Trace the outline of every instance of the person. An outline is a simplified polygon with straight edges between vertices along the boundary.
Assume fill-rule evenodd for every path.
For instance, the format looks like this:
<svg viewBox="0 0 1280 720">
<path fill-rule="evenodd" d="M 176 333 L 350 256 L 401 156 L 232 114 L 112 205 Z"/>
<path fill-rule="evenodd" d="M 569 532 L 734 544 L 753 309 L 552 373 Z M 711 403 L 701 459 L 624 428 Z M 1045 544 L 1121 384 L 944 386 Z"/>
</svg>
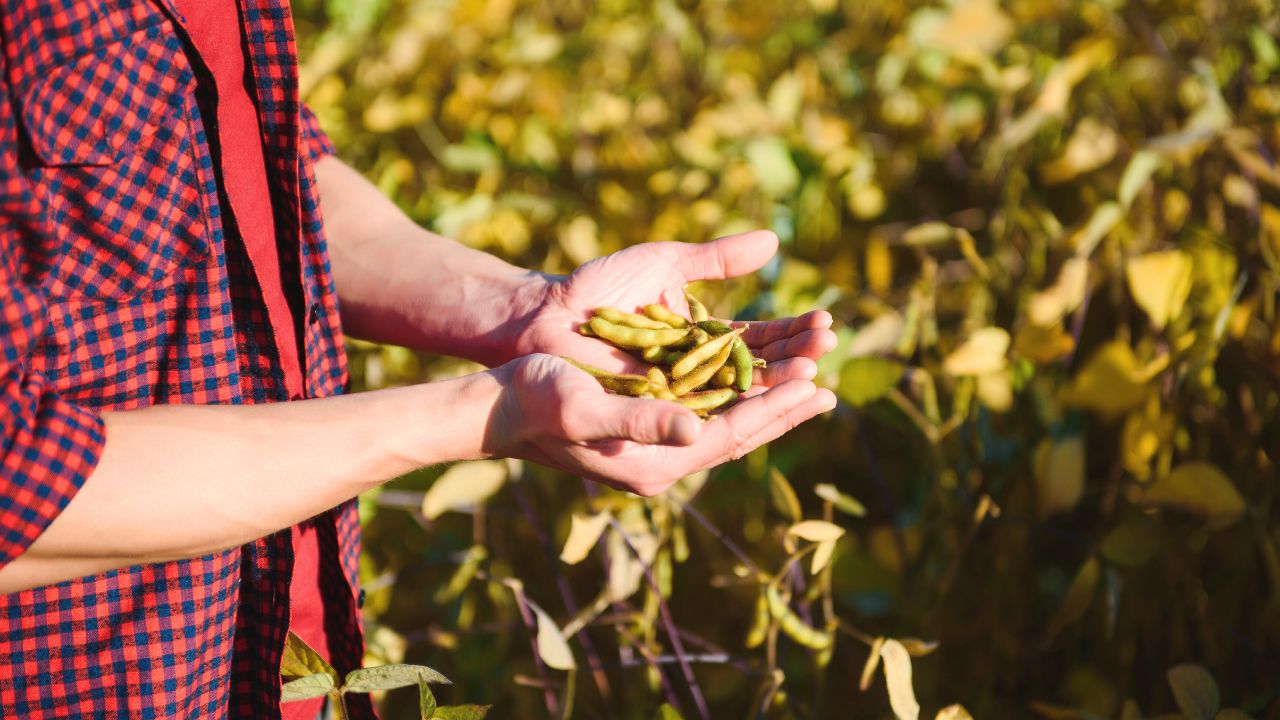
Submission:
<svg viewBox="0 0 1280 720">
<path fill-rule="evenodd" d="M 777 251 L 774 234 L 760 230 L 702 244 L 646 243 L 588 263 L 564 277 L 520 269 L 421 229 L 340 159 L 299 97 L 293 30 L 286 0 L 6 0 L 0 20 L 0 82 L 6 102 L 0 113 L 0 669 L 0 717 L 280 717 L 280 656 L 287 631 L 296 631 L 344 672 L 360 665 L 357 494 L 415 468 L 448 461 L 495 457 L 523 458 L 634 493 L 654 496 L 688 473 L 736 458 L 835 405 L 831 393 L 814 385 L 815 359 L 835 345 L 825 311 L 751 325 L 745 340 L 770 363 L 757 379 L 765 389 L 707 422 L 675 403 L 610 395 L 557 355 L 621 369 L 622 355 L 575 332 L 593 308 L 663 302 L 683 312 L 685 283 L 752 273 Z M 460 378 L 347 396 L 343 334 L 478 360 L 490 369 Z M 351 717 L 372 717 L 367 695 L 349 697 Z M 313 718 L 317 707 L 289 704 L 283 711 Z"/>
</svg>

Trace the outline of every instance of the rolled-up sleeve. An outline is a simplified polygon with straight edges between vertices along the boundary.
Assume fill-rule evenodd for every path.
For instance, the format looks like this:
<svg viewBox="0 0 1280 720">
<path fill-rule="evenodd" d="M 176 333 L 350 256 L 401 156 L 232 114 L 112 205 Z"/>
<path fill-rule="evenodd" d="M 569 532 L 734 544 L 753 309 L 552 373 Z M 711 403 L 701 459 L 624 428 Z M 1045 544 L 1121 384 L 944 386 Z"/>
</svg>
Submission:
<svg viewBox="0 0 1280 720">
<path fill-rule="evenodd" d="M 318 119 L 314 113 L 304 102 L 301 109 L 302 148 L 308 155 L 313 164 L 326 155 L 335 155 L 336 151 L 330 139 L 320 126 Z"/>
<path fill-rule="evenodd" d="M 68 504 L 96 465 L 105 439 L 103 420 L 97 413 L 62 400 L 46 377 L 30 369 L 31 352 L 38 347 L 47 324 L 47 303 L 42 291 L 23 280 L 22 254 L 25 244 L 40 227 L 40 206 L 18 162 L 19 135 L 3 62 L 0 58 L 0 568 L 8 564 L 28 548 Z"/>
</svg>

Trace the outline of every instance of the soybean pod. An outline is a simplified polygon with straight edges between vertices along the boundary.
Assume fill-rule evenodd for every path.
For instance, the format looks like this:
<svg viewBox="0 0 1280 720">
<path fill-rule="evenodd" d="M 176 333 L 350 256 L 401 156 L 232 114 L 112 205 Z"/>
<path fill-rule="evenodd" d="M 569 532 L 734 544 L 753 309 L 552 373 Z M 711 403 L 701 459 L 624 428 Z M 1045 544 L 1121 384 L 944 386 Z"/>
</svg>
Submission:
<svg viewBox="0 0 1280 720">
<path fill-rule="evenodd" d="M 673 379 L 670 385 L 670 390 L 678 395 L 682 395 L 698 388 L 710 381 L 713 377 L 727 362 L 731 353 L 731 343 L 725 343 L 717 353 L 709 360 L 697 366 L 690 372 L 684 375 L 677 376 L 673 374 Z"/>
<path fill-rule="evenodd" d="M 644 329 L 615 324 L 601 317 L 595 317 L 590 322 L 591 330 L 599 337 L 621 347 L 642 349 L 655 346 L 665 346 L 677 343 L 688 335 L 688 331 L 684 329 L 666 328 L 656 329 Z"/>
<path fill-rule="evenodd" d="M 746 344 L 738 337 L 733 343 L 731 351 L 731 361 L 735 371 L 733 386 L 740 392 L 745 392 L 751 387 L 753 380 L 754 359 Z"/>
<path fill-rule="evenodd" d="M 566 361 L 593 376 L 602 387 L 613 393 L 634 396 L 638 396 L 650 390 L 650 380 L 644 376 L 624 374 L 616 374 L 582 363 L 571 358 L 565 357 Z"/>
<path fill-rule="evenodd" d="M 799 645 L 816 650 L 824 650 L 832 645 L 833 639 L 831 633 L 819 630 L 806 624 L 783 600 L 776 587 L 771 585 L 766 592 L 767 603 L 771 614 L 777 619 L 781 630 L 785 634 Z"/>
<path fill-rule="evenodd" d="M 594 311 L 595 317 L 602 318 L 614 324 L 644 329 L 665 329 L 673 327 L 668 324 L 643 315 L 622 311 L 616 308 L 608 307 L 601 307 Z"/>
<path fill-rule="evenodd" d="M 642 310 L 645 315 L 653 320 L 665 323 L 670 326 L 676 328 L 686 328 L 690 322 L 665 306 L 658 304 L 650 304 L 644 306 Z"/>
<path fill-rule="evenodd" d="M 688 393 L 677 398 L 677 402 L 686 407 L 697 412 L 708 412 L 723 406 L 734 400 L 738 397 L 738 393 L 731 388 L 724 388 L 715 390 Z"/>
<path fill-rule="evenodd" d="M 719 354 L 722 349 L 727 351 L 731 349 L 731 344 L 745 329 L 745 327 L 710 340 L 698 346 L 691 350 L 672 366 L 672 376 L 678 378 L 691 372 L 696 368 Z M 599 332 L 599 328 L 593 328 Z"/>
<path fill-rule="evenodd" d="M 708 320 L 710 316 L 705 305 L 690 293 L 686 291 L 686 299 L 689 306 L 692 319 L 696 322 Z"/>
<path fill-rule="evenodd" d="M 725 364 L 716 371 L 711 380 L 711 384 L 717 388 L 724 388 L 733 387 L 736 379 L 736 370 L 734 366 L 729 364 Z"/>
</svg>

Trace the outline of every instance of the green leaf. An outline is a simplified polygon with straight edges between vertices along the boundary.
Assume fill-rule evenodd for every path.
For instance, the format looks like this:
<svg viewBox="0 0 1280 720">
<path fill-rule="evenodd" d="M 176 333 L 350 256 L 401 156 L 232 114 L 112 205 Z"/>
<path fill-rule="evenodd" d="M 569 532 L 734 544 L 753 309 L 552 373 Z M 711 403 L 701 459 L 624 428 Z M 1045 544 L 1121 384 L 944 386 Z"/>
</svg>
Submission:
<svg viewBox="0 0 1280 720">
<path fill-rule="evenodd" d="M 1100 543 L 1099 549 L 1103 557 L 1114 564 L 1127 567 L 1136 567 L 1146 564 L 1166 547 L 1170 538 L 1169 534 L 1158 519 L 1145 515 L 1134 514 L 1110 530 Z"/>
<path fill-rule="evenodd" d="M 797 496 L 793 488 L 785 476 L 774 467 L 770 467 L 769 474 L 769 487 L 771 500 L 775 508 L 792 523 L 799 522 L 802 516 L 802 510 Z"/>
<path fill-rule="evenodd" d="M 326 695 L 335 689 L 335 682 L 334 677 L 326 673 L 317 673 L 297 678 L 284 684 L 281 689 L 281 702 L 289 702 L 310 699 Z"/>
<path fill-rule="evenodd" d="M 838 392 L 841 398 L 854 407 L 863 407 L 883 397 L 900 382 L 904 374 L 904 369 L 901 363 L 889 359 L 871 356 L 850 359 L 841 369 Z"/>
<path fill-rule="evenodd" d="M 1167 675 L 1175 700 L 1183 714 L 1190 720 L 1212 720 L 1219 707 L 1220 702 L 1218 685 L 1210 673 L 1202 666 L 1191 664 L 1182 664 L 1169 670 Z"/>
<path fill-rule="evenodd" d="M 347 675 L 342 691 L 364 693 L 380 690 L 385 690 L 427 683 L 450 684 L 449 680 L 435 670 L 425 666 L 405 664 L 393 664 L 354 670 Z"/>
<path fill-rule="evenodd" d="M 484 720 L 492 706 L 488 705 L 459 705 L 457 706 L 440 706 L 435 711 L 432 720 Z"/>
<path fill-rule="evenodd" d="M 861 502 L 851 496 L 841 492 L 833 484 L 821 483 L 815 486 L 815 493 L 822 499 L 832 503 L 836 509 L 855 517 L 864 517 L 867 511 Z"/>
<path fill-rule="evenodd" d="M 1049 624 L 1047 632 L 1047 641 L 1051 641 L 1064 628 L 1083 616 L 1093 601 L 1100 576 L 1100 565 L 1096 557 L 1090 557 L 1079 570 L 1065 594 L 1062 601 Z"/>
<path fill-rule="evenodd" d="M 437 702 L 427 682 L 420 678 L 418 685 L 419 689 L 420 711 L 420 716 L 421 720 L 431 720 L 435 714 L 437 707 Z"/>
<path fill-rule="evenodd" d="M 330 676 L 334 685 L 338 683 L 338 675 L 335 669 L 317 652 L 309 646 L 296 634 L 290 631 L 287 637 L 281 662 L 281 676 L 287 679 L 302 678 L 317 674 L 324 674 Z"/>
</svg>

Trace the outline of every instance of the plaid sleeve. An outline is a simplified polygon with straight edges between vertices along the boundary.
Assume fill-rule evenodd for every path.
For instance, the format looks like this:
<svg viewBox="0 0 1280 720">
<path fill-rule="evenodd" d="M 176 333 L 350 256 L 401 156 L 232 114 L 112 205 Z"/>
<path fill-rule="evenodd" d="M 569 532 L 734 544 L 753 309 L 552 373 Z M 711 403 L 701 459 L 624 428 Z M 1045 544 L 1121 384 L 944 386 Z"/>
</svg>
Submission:
<svg viewBox="0 0 1280 720">
<path fill-rule="evenodd" d="M 336 150 L 326 133 L 321 129 L 318 119 L 310 108 L 302 102 L 301 112 L 302 146 L 308 154 L 313 164 L 326 155 L 336 155 Z"/>
<path fill-rule="evenodd" d="M 30 351 L 40 340 L 47 324 L 46 301 L 42 291 L 22 281 L 19 259 L 25 237 L 40 231 L 39 205 L 19 165 L 17 124 L 7 83 L 4 61 L 0 58 L 0 567 L 5 566 L 29 547 L 69 502 L 96 465 L 106 434 L 99 415 L 61 400 L 44 376 L 27 370 Z"/>
</svg>

